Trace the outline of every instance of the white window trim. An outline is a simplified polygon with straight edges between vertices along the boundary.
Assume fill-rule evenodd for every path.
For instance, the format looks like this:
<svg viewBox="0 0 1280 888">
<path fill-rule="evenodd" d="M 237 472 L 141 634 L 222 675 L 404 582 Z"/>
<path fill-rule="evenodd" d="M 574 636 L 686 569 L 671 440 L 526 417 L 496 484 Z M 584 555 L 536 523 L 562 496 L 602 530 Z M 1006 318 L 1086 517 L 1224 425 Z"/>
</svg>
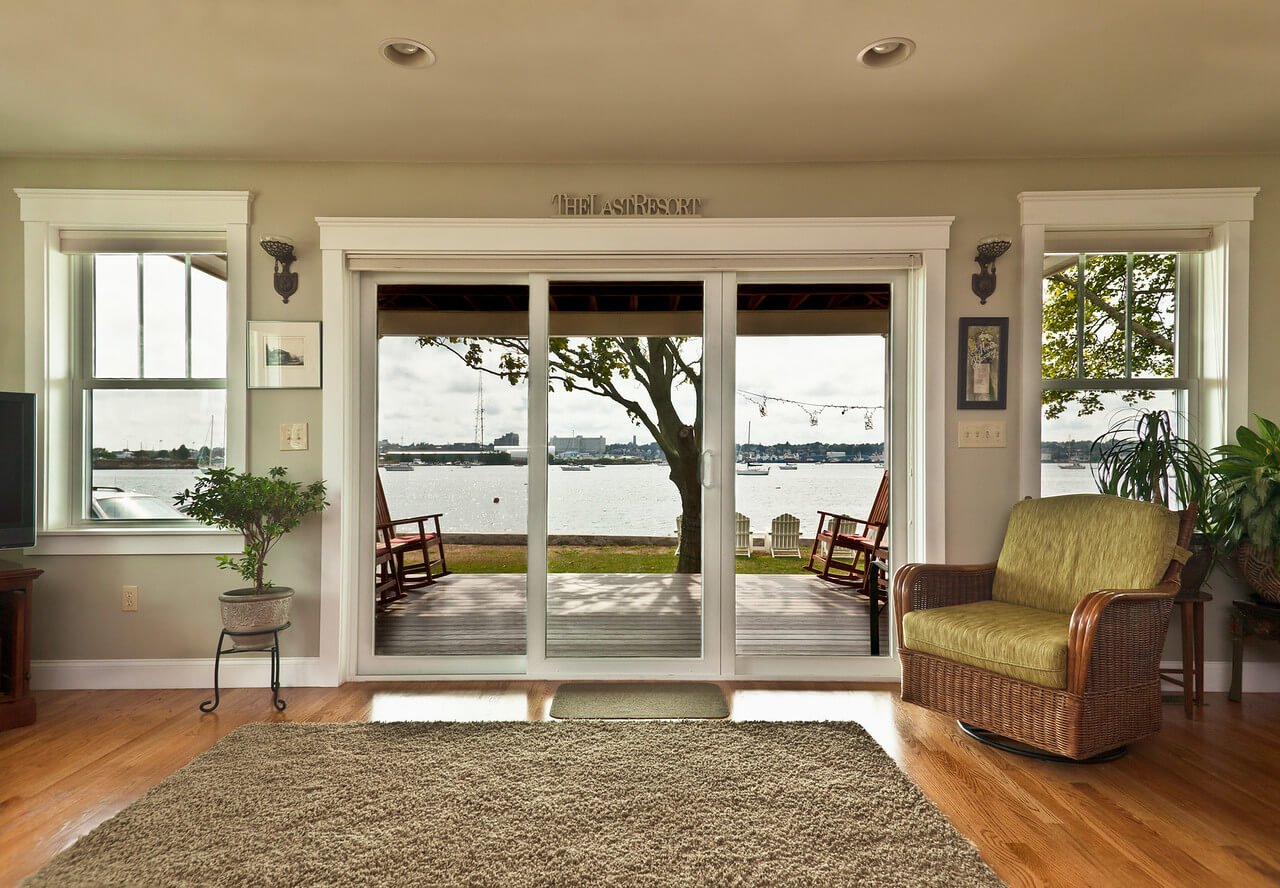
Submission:
<svg viewBox="0 0 1280 888">
<path fill-rule="evenodd" d="M 1195 320 L 1192 388 L 1198 401 L 1193 418 L 1198 443 L 1211 447 L 1228 439 L 1238 425 L 1248 424 L 1248 332 L 1250 224 L 1259 187 L 1235 188 L 1042 192 L 1020 193 L 1022 240 L 1022 320 L 1021 353 L 1022 387 L 1019 439 L 1020 497 L 1040 496 L 1042 291 L 1042 269 L 1047 235 L 1063 232 L 1088 232 L 1102 246 L 1109 230 L 1115 233 L 1118 245 L 1132 240 L 1134 232 L 1209 229 L 1212 243 L 1206 252 L 1199 298 L 1191 309 Z"/>
<path fill-rule="evenodd" d="M 892 444 L 908 477 L 894 488 L 892 509 L 913 519 L 891 527 L 892 547 L 908 560 L 941 561 L 945 556 L 945 279 L 952 217 L 778 219 L 419 219 L 318 217 L 320 230 L 324 315 L 324 472 L 333 506 L 322 515 L 320 654 L 322 672 L 331 683 L 376 678 L 356 674 L 357 603 L 365 600 L 365 579 L 372 571 L 372 550 L 365 545 L 373 513 L 372 453 L 363 430 L 371 427 L 375 304 L 360 298 L 364 273 L 425 270 L 467 272 L 577 268 L 616 271 L 794 270 L 798 271 L 884 267 L 883 255 L 900 264 L 903 253 L 916 256 L 908 278 L 908 305 L 902 320 L 902 347 L 894 352 L 894 373 L 913 394 L 910 408 L 890 420 L 905 431 Z M 489 658 L 454 658 L 452 679 L 509 677 L 513 666 Z M 775 673 L 794 678 L 817 678 L 813 663 L 775 663 Z M 889 657 L 868 667 L 864 678 L 894 678 L 897 666 Z M 720 675 L 733 678 L 735 658 L 722 662 Z M 546 433 L 541 427 L 532 429 L 531 440 Z M 537 416 L 537 404 L 531 399 L 530 416 Z"/>
<path fill-rule="evenodd" d="M 76 338 L 69 256 L 60 250 L 62 230 L 173 232 L 225 232 L 228 267 L 227 292 L 228 339 L 227 396 L 227 465 L 246 465 L 246 386 L 247 274 L 251 193 L 246 191 L 152 191 L 19 188 L 20 216 L 24 228 L 25 388 L 37 395 L 38 474 L 37 483 L 37 546 L 24 551 L 30 555 L 120 554 L 216 554 L 240 549 L 238 533 L 195 527 L 75 527 L 68 514 L 69 468 L 74 434 L 71 378 Z"/>
</svg>

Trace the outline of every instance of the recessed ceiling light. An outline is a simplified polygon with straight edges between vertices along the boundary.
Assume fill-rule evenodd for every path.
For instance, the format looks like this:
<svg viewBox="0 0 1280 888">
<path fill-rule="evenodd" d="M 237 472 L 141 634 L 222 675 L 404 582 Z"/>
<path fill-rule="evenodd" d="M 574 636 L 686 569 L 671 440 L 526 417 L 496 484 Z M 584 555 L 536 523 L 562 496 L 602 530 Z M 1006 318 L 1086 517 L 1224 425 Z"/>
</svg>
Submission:
<svg viewBox="0 0 1280 888">
<path fill-rule="evenodd" d="M 398 66 L 418 68 L 431 66 L 435 63 L 436 57 L 433 51 L 423 43 L 407 38 L 391 38 L 383 41 L 380 47 L 381 55 L 388 61 Z"/>
<path fill-rule="evenodd" d="M 857 57 L 859 62 L 868 67 L 887 67 L 899 64 L 911 56 L 917 47 L 913 40 L 902 37 L 892 37 L 879 39 L 865 47 L 859 52 Z"/>
</svg>

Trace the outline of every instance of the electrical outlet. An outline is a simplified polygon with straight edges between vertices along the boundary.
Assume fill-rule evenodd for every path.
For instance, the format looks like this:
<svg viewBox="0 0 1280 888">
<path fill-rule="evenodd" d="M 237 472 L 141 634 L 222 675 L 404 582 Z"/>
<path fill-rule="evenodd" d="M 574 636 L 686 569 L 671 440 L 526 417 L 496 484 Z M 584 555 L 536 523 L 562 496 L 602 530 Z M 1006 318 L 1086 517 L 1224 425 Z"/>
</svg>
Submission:
<svg viewBox="0 0 1280 888">
<path fill-rule="evenodd" d="M 299 451 L 308 449 L 308 423 L 296 423 L 281 423 L 280 430 L 279 450 L 284 451 Z"/>
<path fill-rule="evenodd" d="M 958 425 L 958 446 L 962 448 L 1002 448 L 1006 446 L 1006 421 L 984 422 L 978 422 L 960 421 Z"/>
<path fill-rule="evenodd" d="M 121 603 L 121 610 L 127 612 L 136 612 L 138 609 L 138 588 L 135 584 L 122 586 Z"/>
</svg>

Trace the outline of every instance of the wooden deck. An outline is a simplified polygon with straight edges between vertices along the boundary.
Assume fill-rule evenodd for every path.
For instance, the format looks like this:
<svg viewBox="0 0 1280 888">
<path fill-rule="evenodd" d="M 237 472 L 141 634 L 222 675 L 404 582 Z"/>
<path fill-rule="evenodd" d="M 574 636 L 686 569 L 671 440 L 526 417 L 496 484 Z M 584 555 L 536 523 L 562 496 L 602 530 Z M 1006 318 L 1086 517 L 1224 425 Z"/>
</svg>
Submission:
<svg viewBox="0 0 1280 888">
<path fill-rule="evenodd" d="M 550 657 L 696 657 L 700 655 L 702 598 L 700 579 L 689 576 L 626 574 L 556 574 L 548 578 L 547 652 Z M 375 625 L 375 654 L 403 656 L 518 655 L 526 653 L 526 577 L 512 574 L 454 574 L 378 612 Z M 737 578 L 737 651 L 742 655 L 871 655 L 868 604 L 810 576 L 744 575 Z M 882 613 L 880 620 L 881 654 L 888 654 L 889 617 Z"/>
</svg>

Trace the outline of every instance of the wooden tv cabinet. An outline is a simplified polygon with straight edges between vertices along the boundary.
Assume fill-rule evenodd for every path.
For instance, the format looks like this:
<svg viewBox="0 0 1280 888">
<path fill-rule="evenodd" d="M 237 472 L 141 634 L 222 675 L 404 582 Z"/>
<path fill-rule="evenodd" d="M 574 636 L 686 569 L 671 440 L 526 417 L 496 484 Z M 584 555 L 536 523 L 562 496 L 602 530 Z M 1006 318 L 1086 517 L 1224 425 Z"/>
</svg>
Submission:
<svg viewBox="0 0 1280 888">
<path fill-rule="evenodd" d="M 0 731 L 32 724 L 36 719 L 36 705 L 29 689 L 33 583 L 44 571 L 0 560 Z"/>
</svg>

